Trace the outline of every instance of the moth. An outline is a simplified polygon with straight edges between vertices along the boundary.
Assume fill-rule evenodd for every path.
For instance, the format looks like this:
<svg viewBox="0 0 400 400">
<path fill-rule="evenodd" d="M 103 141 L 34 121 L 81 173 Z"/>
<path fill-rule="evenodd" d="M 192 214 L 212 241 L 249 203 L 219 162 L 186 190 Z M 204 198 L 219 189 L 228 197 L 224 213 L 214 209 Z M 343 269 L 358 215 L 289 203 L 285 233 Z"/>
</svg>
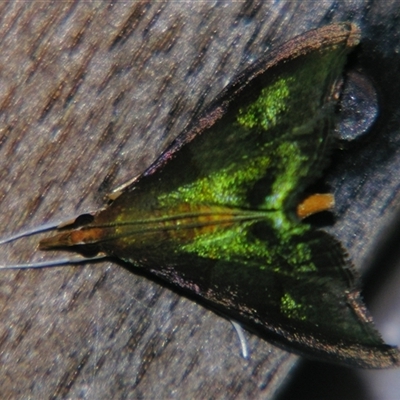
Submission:
<svg viewBox="0 0 400 400">
<path fill-rule="evenodd" d="M 334 132 L 335 112 L 340 94 L 341 78 L 347 54 L 360 40 L 360 29 L 350 22 L 325 26 L 302 34 L 268 53 L 238 76 L 217 98 L 200 117 L 184 130 L 165 152 L 139 177 L 132 182 L 105 208 L 93 214 L 89 221 L 77 220 L 74 226 L 62 226 L 56 235 L 43 239 L 39 245 L 40 250 L 70 248 L 85 254 L 113 257 L 143 268 L 172 285 L 189 292 L 209 307 L 244 325 L 274 344 L 302 355 L 340 364 L 369 368 L 382 368 L 398 366 L 400 362 L 398 349 L 385 344 L 375 329 L 371 318 L 361 298 L 357 274 L 340 243 L 327 233 L 312 226 L 304 218 L 314 213 L 332 208 L 334 199 L 330 194 L 305 195 L 307 189 L 322 173 L 337 142 Z"/>
</svg>

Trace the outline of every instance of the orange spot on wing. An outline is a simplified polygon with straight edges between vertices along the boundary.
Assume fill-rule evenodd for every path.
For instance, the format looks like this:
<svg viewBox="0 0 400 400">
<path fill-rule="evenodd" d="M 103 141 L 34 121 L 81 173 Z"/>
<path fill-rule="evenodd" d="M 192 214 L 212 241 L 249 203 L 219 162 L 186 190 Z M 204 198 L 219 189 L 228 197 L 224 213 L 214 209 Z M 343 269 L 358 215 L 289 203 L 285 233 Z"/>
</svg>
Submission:
<svg viewBox="0 0 400 400">
<path fill-rule="evenodd" d="M 305 199 L 298 205 L 297 210 L 297 215 L 301 220 L 316 213 L 329 210 L 333 208 L 335 203 L 334 196 L 328 193 L 329 194 L 314 194 L 310 196 Z"/>
</svg>

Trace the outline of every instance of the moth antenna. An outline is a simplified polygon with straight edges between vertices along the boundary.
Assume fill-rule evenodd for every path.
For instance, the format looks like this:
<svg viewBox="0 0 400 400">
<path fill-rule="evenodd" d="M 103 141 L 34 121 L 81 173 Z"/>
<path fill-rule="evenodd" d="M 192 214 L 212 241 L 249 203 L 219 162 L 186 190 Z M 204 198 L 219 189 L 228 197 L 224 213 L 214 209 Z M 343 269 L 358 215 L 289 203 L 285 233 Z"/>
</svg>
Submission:
<svg viewBox="0 0 400 400">
<path fill-rule="evenodd" d="M 68 226 L 74 224 L 80 217 L 93 214 L 89 212 L 78 216 L 74 216 L 73 218 L 65 219 L 51 222 L 23 231 L 9 237 L 0 240 L 0 245 L 14 241 L 21 238 L 41 233 L 47 231 L 54 230 Z"/>
<path fill-rule="evenodd" d="M 0 269 L 27 269 L 42 268 L 53 267 L 71 264 L 75 264 L 107 258 L 106 254 L 100 254 L 93 257 L 78 257 L 64 258 L 39 262 L 34 262 L 21 264 L 1 265 L 0 263 Z M 75 217 L 67 221 L 63 220 L 62 221 L 50 222 L 18 233 L 9 237 L 0 240 L 0 245 L 8 243 L 19 239 L 25 237 L 38 234 L 46 231 L 55 230 L 62 227 L 74 224 L 79 217 Z"/>
<path fill-rule="evenodd" d="M 57 229 L 57 227 L 63 222 L 60 221 L 56 222 L 52 222 L 35 227 L 18 233 L 9 237 L 0 240 L 0 245 L 14 241 L 23 237 L 34 235 L 45 231 Z"/>
<path fill-rule="evenodd" d="M 245 360 L 249 357 L 248 345 L 242 326 L 237 322 L 233 320 L 230 320 L 230 321 L 234 328 L 239 338 L 241 349 L 242 356 Z"/>
<path fill-rule="evenodd" d="M 64 265 L 80 263 L 102 259 L 107 258 L 106 254 L 96 256 L 92 257 L 86 257 L 64 258 L 60 259 L 29 263 L 24 264 L 6 265 L 0 265 L 0 269 L 28 269 L 43 268 L 60 266 Z"/>
</svg>

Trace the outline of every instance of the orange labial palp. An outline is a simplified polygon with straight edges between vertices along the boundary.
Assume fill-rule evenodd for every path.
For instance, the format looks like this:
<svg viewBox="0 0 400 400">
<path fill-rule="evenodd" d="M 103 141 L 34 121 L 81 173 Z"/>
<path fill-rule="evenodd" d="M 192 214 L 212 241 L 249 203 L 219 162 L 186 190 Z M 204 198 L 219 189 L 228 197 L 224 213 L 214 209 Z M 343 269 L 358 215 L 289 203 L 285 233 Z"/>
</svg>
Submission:
<svg viewBox="0 0 400 400">
<path fill-rule="evenodd" d="M 98 242 L 103 236 L 103 229 L 99 228 L 91 228 L 93 229 L 80 230 L 76 230 L 68 232 L 58 234 L 54 236 L 47 238 L 41 240 L 39 244 L 39 249 L 42 250 L 54 248 L 59 248 Z"/>
</svg>

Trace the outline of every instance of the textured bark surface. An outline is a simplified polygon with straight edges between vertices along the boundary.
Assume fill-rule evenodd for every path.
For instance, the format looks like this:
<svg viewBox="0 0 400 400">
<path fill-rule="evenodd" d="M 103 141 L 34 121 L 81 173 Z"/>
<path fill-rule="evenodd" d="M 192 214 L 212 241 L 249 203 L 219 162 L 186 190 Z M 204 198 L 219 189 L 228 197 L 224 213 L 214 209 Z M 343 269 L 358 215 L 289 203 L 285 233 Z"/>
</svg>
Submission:
<svg viewBox="0 0 400 400">
<path fill-rule="evenodd" d="M 338 154 L 326 175 L 337 196 L 336 223 L 330 230 L 344 242 L 357 266 L 371 264 L 379 267 L 378 276 L 388 276 L 387 263 L 381 263 L 387 231 L 395 237 L 395 221 L 400 200 L 399 111 L 399 2 L 332 1 L 230 2 L 89 2 L 76 0 L 68 2 L 1 2 L 0 7 L 0 228 L 2 237 L 51 220 L 61 220 L 103 207 L 105 194 L 144 170 L 193 117 L 208 104 L 232 78 L 268 49 L 312 28 L 334 21 L 352 20 L 362 27 L 364 39 L 355 62 L 375 80 L 382 111 L 374 129 Z M 2 271 L 0 275 L 0 355 L 1 359 L 0 394 L 1 399 L 28 398 L 114 399 L 123 398 L 267 398 L 273 396 L 298 358 L 248 333 L 251 359 L 241 359 L 237 337 L 229 322 L 178 294 L 116 264 L 99 263 L 80 266 L 30 271 Z M 34 251 L 38 239 L 30 238 L 2 247 L 1 264 L 51 258 L 52 254 Z M 388 310 L 393 301 L 379 296 L 383 286 L 376 290 L 377 309 Z M 399 345 L 400 336 L 385 338 Z M 339 378 L 342 370 L 332 369 Z M 378 279 L 370 278 L 372 288 Z M 328 378 L 335 380 L 331 369 Z"/>
</svg>

